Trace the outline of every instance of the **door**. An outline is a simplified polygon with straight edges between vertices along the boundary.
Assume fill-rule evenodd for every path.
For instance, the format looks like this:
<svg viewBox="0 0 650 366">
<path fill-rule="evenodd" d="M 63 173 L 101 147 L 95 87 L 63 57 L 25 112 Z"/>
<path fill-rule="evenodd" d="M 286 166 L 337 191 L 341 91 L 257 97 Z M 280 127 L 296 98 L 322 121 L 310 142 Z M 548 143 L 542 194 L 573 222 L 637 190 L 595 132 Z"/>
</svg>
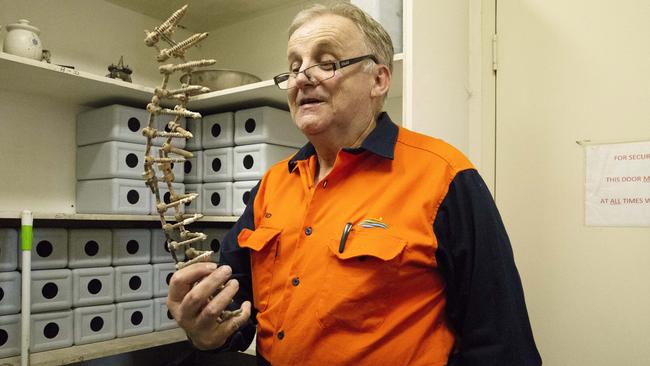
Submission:
<svg viewBox="0 0 650 366">
<path fill-rule="evenodd" d="M 588 227 L 584 226 L 584 150 L 575 140 L 610 141 L 627 141 L 650 140 L 650 2 L 646 0 L 497 0 L 498 63 L 496 97 L 496 200 L 509 232 L 524 285 L 528 308 L 536 340 L 546 366 L 650 365 L 650 228 Z"/>
</svg>

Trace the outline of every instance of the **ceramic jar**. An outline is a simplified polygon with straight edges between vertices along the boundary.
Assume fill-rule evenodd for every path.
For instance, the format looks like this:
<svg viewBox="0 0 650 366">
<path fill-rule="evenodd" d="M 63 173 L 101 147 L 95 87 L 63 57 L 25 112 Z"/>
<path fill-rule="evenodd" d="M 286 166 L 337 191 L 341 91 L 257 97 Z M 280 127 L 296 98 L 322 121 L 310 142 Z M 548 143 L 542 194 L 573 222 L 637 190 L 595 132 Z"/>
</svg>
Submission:
<svg viewBox="0 0 650 366">
<path fill-rule="evenodd" d="M 42 45 L 39 36 L 40 30 L 33 26 L 29 25 L 29 21 L 21 18 L 18 23 L 6 25 L 6 30 L 7 32 L 4 40 L 3 51 L 10 54 L 21 56 L 37 60 L 42 60 Z"/>
</svg>

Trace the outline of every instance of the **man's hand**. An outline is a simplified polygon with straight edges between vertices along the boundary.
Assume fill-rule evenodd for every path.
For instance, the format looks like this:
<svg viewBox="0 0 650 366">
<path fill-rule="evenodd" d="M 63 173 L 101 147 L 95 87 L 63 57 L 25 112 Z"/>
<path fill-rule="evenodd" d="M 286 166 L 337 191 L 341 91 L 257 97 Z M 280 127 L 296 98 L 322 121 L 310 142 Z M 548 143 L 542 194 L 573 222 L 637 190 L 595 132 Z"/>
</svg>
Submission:
<svg viewBox="0 0 650 366">
<path fill-rule="evenodd" d="M 170 281 L 167 303 L 168 309 L 181 328 L 185 330 L 195 347 L 202 350 L 214 349 L 223 345 L 229 336 L 247 321 L 251 313 L 251 302 L 245 301 L 241 307 L 241 313 L 220 323 L 218 319 L 221 313 L 231 302 L 239 287 L 238 280 L 228 280 L 232 273 L 231 267 L 225 265 L 219 267 L 214 263 L 196 263 L 175 272 Z M 224 285 L 223 289 L 218 291 Z"/>
</svg>

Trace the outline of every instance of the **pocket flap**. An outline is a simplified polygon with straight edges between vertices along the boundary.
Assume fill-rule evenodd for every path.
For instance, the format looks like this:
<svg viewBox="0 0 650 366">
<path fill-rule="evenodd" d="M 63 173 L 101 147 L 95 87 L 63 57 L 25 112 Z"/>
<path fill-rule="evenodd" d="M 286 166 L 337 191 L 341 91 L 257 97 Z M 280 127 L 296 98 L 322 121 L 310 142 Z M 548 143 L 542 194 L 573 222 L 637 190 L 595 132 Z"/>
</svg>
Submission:
<svg viewBox="0 0 650 366">
<path fill-rule="evenodd" d="M 339 254 L 339 249 L 340 239 L 332 239 L 329 244 L 330 249 L 339 259 L 347 259 L 356 257 L 371 256 L 386 261 L 391 260 L 399 255 L 404 249 L 406 245 L 406 241 L 402 239 L 392 236 L 378 230 L 373 230 L 373 232 L 363 231 L 353 231 L 350 234 L 345 244 L 343 252 Z"/>
<path fill-rule="evenodd" d="M 259 251 L 263 249 L 266 245 L 268 243 L 272 241 L 280 234 L 281 230 L 272 228 L 265 227 L 261 227 L 254 230 L 252 230 L 245 228 L 239 233 L 238 238 L 238 242 L 240 247 L 245 248 L 249 248 L 255 251 Z"/>
</svg>

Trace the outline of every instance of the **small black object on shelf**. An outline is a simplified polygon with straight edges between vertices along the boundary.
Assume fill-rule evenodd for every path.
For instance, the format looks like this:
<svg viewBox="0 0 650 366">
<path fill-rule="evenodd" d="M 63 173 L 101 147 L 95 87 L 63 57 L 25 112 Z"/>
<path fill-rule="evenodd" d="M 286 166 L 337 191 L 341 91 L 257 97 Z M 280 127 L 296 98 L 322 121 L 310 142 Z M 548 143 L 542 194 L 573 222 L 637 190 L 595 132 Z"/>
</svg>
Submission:
<svg viewBox="0 0 650 366">
<path fill-rule="evenodd" d="M 126 65 L 125 67 L 123 60 L 123 56 L 121 56 L 118 65 L 111 64 L 108 68 L 110 73 L 105 76 L 115 79 L 118 78 L 124 81 L 128 82 L 132 82 L 131 75 L 133 71 Z"/>
</svg>

